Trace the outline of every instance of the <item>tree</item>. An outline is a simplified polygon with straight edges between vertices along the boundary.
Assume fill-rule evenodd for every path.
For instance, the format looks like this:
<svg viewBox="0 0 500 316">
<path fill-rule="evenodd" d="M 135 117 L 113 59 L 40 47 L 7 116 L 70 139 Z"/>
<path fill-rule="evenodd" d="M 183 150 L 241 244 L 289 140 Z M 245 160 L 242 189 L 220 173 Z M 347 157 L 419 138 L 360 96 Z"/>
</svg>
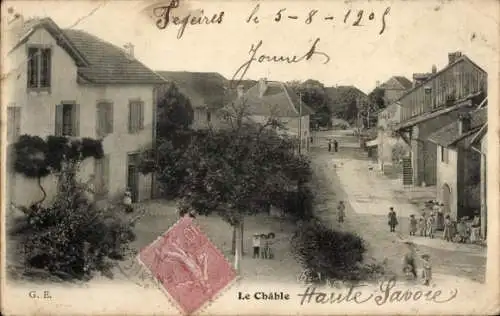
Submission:
<svg viewBox="0 0 500 316">
<path fill-rule="evenodd" d="M 296 141 L 285 136 L 280 136 L 276 131 L 284 126 L 278 120 L 271 118 L 262 125 L 251 121 L 246 108 L 244 103 L 231 106 L 222 112 L 221 116 L 227 124 L 222 128 L 193 133 L 189 144 L 178 159 L 186 170 L 181 180 L 180 194 L 181 198 L 180 204 L 181 214 L 192 210 L 202 215 L 217 214 L 233 227 L 235 239 L 235 268 L 239 270 L 239 261 L 242 255 L 243 225 L 245 215 L 268 210 L 277 195 L 296 189 L 298 185 L 308 180 L 310 175 L 309 162 L 305 157 L 294 154 Z M 168 162 L 160 160 L 167 154 L 159 151 L 156 169 L 163 170 Z"/>
<path fill-rule="evenodd" d="M 297 95 L 301 96 L 303 102 L 308 106 L 316 112 L 311 116 L 311 121 L 312 125 L 325 126 L 329 126 L 331 123 L 331 113 L 330 109 L 328 105 L 329 99 L 327 94 L 326 94 L 324 85 L 320 82 L 312 79 L 309 79 L 301 83 L 302 82 L 297 81 L 292 81 L 288 83 L 288 84 Z"/>
<path fill-rule="evenodd" d="M 383 109 L 388 105 L 386 104 L 385 103 L 385 92 L 384 88 L 376 87 L 373 91 L 368 94 L 368 99 L 369 103 L 373 108 L 377 110 Z"/>
<path fill-rule="evenodd" d="M 192 122 L 194 117 L 194 112 L 189 98 L 182 94 L 174 84 L 170 84 L 162 96 L 158 101 L 157 124 L 157 136 L 163 138 L 172 140 L 176 138 L 178 132 L 184 130 L 188 129 Z"/>
<path fill-rule="evenodd" d="M 62 167 L 62 163 L 65 159 L 69 161 L 79 160 L 83 160 L 89 157 L 93 157 L 99 159 L 103 157 L 103 150 L 101 141 L 88 138 L 76 139 L 72 140 L 66 137 L 60 136 L 49 136 L 46 141 L 38 136 L 25 135 L 21 135 L 19 139 L 14 145 L 15 154 L 14 167 L 15 171 L 29 178 L 37 179 L 37 183 L 43 195 L 41 199 L 34 204 L 42 203 L 47 197 L 46 192 L 41 183 L 41 179 L 53 173 L 59 172 Z"/>
</svg>

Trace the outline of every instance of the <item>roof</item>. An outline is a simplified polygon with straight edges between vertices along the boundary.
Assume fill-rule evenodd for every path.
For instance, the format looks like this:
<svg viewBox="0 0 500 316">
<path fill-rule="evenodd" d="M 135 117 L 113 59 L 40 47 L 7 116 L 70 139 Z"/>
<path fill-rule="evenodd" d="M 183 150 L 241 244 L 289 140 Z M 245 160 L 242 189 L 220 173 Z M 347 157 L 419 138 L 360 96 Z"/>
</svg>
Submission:
<svg viewBox="0 0 500 316">
<path fill-rule="evenodd" d="M 487 121 L 477 132 L 472 135 L 472 137 L 467 145 L 467 147 L 476 143 L 479 141 L 481 141 L 486 134 L 487 132 Z"/>
<path fill-rule="evenodd" d="M 237 102 L 243 102 L 245 106 L 245 110 L 249 115 L 255 115 L 285 117 L 298 117 L 302 111 L 302 116 L 314 114 L 314 111 L 302 102 L 300 102 L 299 97 L 290 87 L 281 82 L 273 81 L 266 81 L 267 87 L 262 97 L 260 93 L 260 83 L 258 82 L 244 93 L 243 98 L 238 100 Z"/>
<path fill-rule="evenodd" d="M 75 61 L 78 68 L 79 83 L 108 84 L 157 84 L 164 83 L 166 81 L 136 59 L 127 57 L 123 49 L 101 39 L 84 31 L 80 30 L 67 29 L 61 30 L 53 20 L 49 18 L 36 18 L 25 21 L 23 25 L 24 33 L 25 34 L 13 49 L 17 48 L 22 44 L 39 28 L 44 28 L 56 39 L 58 43 Z"/>
<path fill-rule="evenodd" d="M 124 50 L 114 45 L 84 31 L 80 30 L 65 29 L 64 32 L 79 51 L 89 60 L 90 66 L 78 68 L 78 75 L 82 77 L 87 81 L 97 84 L 156 84 L 165 83 L 165 80 L 143 64 L 134 58 L 130 58 L 125 54 Z"/>
<path fill-rule="evenodd" d="M 190 99 L 193 108 L 206 107 L 213 109 L 221 108 L 234 93 L 228 89 L 229 81 L 219 73 L 211 72 L 197 72 L 175 71 L 158 71 L 157 73 L 167 80 L 173 82 L 178 87 L 179 91 L 185 95 Z"/>
<path fill-rule="evenodd" d="M 326 93 L 333 102 L 337 102 L 341 100 L 345 99 L 345 97 L 352 96 L 358 97 L 367 98 L 367 95 L 355 86 L 350 85 L 348 86 L 341 86 L 329 87 L 325 87 L 325 91 Z"/>
<path fill-rule="evenodd" d="M 471 116 L 471 126 L 469 131 L 461 135 L 459 133 L 459 120 L 449 124 L 435 132 L 428 137 L 429 141 L 433 142 L 444 147 L 448 147 L 456 145 L 459 141 L 463 145 L 467 146 L 469 142 L 473 139 L 475 135 L 487 121 L 487 108 L 476 110 L 469 112 Z"/>
<path fill-rule="evenodd" d="M 413 84 L 410 80 L 405 77 L 401 76 L 394 76 L 382 84 L 381 83 L 380 88 L 381 88 L 389 90 L 406 90 L 412 88 Z"/>
</svg>

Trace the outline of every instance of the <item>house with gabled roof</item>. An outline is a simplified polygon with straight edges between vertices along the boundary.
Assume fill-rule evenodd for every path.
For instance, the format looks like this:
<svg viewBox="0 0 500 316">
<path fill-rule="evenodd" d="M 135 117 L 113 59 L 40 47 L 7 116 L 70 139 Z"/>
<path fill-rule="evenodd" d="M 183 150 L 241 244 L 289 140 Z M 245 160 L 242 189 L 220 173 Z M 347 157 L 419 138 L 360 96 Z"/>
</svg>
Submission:
<svg viewBox="0 0 500 316">
<path fill-rule="evenodd" d="M 71 29 L 61 29 L 51 18 L 38 18 L 25 21 L 20 17 L 8 27 L 9 47 L 5 62 L 4 89 L 2 103 L 7 104 L 8 126 L 8 144 L 14 144 L 21 134 L 36 135 L 44 138 L 50 135 L 74 137 L 88 137 L 102 140 L 105 157 L 99 160 L 86 159 L 79 173 L 84 181 L 92 175 L 97 197 L 112 198 L 122 195 L 127 187 L 131 190 L 133 201 L 150 198 L 152 182 L 151 176 L 140 174 L 138 170 L 139 152 L 153 144 L 155 128 L 155 89 L 167 83 L 165 79 L 159 76 L 134 57 L 133 45 L 129 44 L 124 48 L 118 47 L 84 31 Z M 35 182 L 13 172 L 12 168 L 8 168 L 8 194 L 12 202 L 23 205 L 39 200 L 42 195 Z M 57 192 L 55 179 L 50 176 L 42 180 L 49 197 Z"/>
<path fill-rule="evenodd" d="M 233 103 L 224 108 L 230 112 L 232 108 L 241 109 L 246 117 L 254 122 L 264 124 L 270 119 L 275 119 L 279 121 L 283 127 L 278 132 L 298 139 L 297 152 L 304 154 L 309 151 L 310 143 L 310 116 L 315 112 L 301 101 L 299 96 L 289 87 L 285 83 L 276 81 L 269 81 L 265 78 L 263 78 L 245 91 L 242 85 L 237 86 L 237 97 Z"/>
<path fill-rule="evenodd" d="M 411 88 L 412 88 L 413 84 L 410 80 L 403 76 L 393 76 L 377 87 L 384 90 L 384 100 L 387 105 L 392 103 L 400 97 L 406 91 Z"/>
<path fill-rule="evenodd" d="M 196 129 L 208 128 L 210 126 L 217 125 L 217 117 L 216 112 L 224 106 L 228 102 L 234 98 L 235 91 L 230 89 L 229 81 L 225 77 L 218 73 L 212 72 L 199 72 L 177 71 L 158 71 L 157 73 L 177 87 L 179 91 L 189 99 L 194 111 L 192 127 Z"/>
<path fill-rule="evenodd" d="M 400 121 L 393 129 L 410 147 L 411 172 L 413 176 L 411 182 L 415 185 L 437 185 L 437 149 L 436 144 L 428 140 L 429 135 L 446 125 L 456 121 L 462 112 L 468 112 L 486 102 L 487 88 L 487 73 L 468 57 L 460 52 L 448 53 L 448 64 L 442 69 L 433 73 L 420 83 L 407 91 L 396 102 L 401 105 Z"/>
<path fill-rule="evenodd" d="M 487 108 L 480 109 L 461 113 L 456 121 L 446 125 L 433 133 L 428 137 L 429 141 L 437 145 L 437 183 L 436 187 L 437 199 L 444 204 L 444 215 L 448 214 L 455 219 L 459 219 L 466 216 L 470 219 L 474 216 L 480 214 L 481 204 L 480 190 L 481 176 L 481 155 L 470 148 L 471 142 L 475 140 L 476 135 L 487 122 Z"/>
</svg>

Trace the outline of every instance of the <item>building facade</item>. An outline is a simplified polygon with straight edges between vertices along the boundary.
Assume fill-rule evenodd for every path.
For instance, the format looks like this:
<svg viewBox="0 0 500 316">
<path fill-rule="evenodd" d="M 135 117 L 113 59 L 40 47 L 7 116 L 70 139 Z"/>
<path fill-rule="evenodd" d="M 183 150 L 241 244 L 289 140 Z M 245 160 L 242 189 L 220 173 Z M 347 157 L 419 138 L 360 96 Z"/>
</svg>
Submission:
<svg viewBox="0 0 500 316">
<path fill-rule="evenodd" d="M 21 134 L 35 135 L 44 138 L 50 135 L 101 139 L 105 156 L 101 160 L 88 159 L 83 162 L 80 171 L 81 180 L 85 181 L 94 175 L 93 185 L 99 196 L 110 198 L 123 194 L 127 187 L 131 190 L 134 201 L 150 198 L 151 177 L 140 174 L 138 170 L 138 152 L 152 145 L 155 127 L 155 88 L 166 82 L 133 57 L 132 46 L 128 51 L 101 40 L 85 32 L 76 30 L 62 30 L 49 18 L 36 20 L 22 21 L 11 32 L 13 48 L 9 52 L 7 64 L 11 66 L 2 102 L 8 105 L 8 144 L 13 145 Z M 12 171 L 12 161 L 8 161 L 8 195 L 15 204 L 25 205 L 41 199 L 42 194 L 36 182 Z M 48 196 L 47 201 L 56 193 L 56 178 L 48 175 L 42 182 Z"/>
<path fill-rule="evenodd" d="M 487 91 L 487 73 L 467 57 L 458 52 L 448 54 L 448 65 L 441 70 L 433 74 L 421 83 L 405 93 L 398 101 L 401 105 L 401 122 L 394 128 L 411 147 L 411 155 L 414 185 L 435 185 L 437 180 L 436 174 L 437 158 L 438 149 L 434 143 L 427 141 L 429 136 L 440 128 L 457 120 L 459 113 L 463 110 L 467 111 L 471 108 L 476 107 L 485 99 Z"/>
</svg>

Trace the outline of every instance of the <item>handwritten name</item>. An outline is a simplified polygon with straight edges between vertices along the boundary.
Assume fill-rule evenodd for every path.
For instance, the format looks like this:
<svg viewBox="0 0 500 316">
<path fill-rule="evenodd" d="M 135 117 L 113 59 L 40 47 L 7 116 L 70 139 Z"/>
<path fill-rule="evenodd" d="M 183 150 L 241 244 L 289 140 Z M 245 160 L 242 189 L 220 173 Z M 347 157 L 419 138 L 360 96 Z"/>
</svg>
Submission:
<svg viewBox="0 0 500 316">
<path fill-rule="evenodd" d="M 308 51 L 302 55 L 270 55 L 259 52 L 263 44 L 263 40 L 259 40 L 256 44 L 252 44 L 249 51 L 250 58 L 246 61 L 237 69 L 232 78 L 232 82 L 237 82 L 237 84 L 242 81 L 246 73 L 255 62 L 260 63 L 274 63 L 291 64 L 298 63 L 311 60 L 313 57 L 318 56 L 323 58 L 323 64 L 327 64 L 330 60 L 329 54 L 323 52 L 318 49 L 318 45 L 320 41 L 320 38 L 316 38 L 313 42 Z"/>
<path fill-rule="evenodd" d="M 155 25 L 160 29 L 165 29 L 169 24 L 173 24 L 180 27 L 179 28 L 176 38 L 181 39 L 188 25 L 200 25 L 221 24 L 223 21 L 225 13 L 224 10 L 210 16 L 206 16 L 203 9 L 199 10 L 200 14 L 198 15 L 194 15 L 190 13 L 186 15 L 182 16 L 176 16 L 172 14 L 172 10 L 179 7 L 179 0 L 172 0 L 168 5 L 155 7 L 153 10 L 154 17 L 158 18 Z"/>
<path fill-rule="evenodd" d="M 392 303 L 414 301 L 424 301 L 438 303 L 445 303 L 454 300 L 458 293 L 458 289 L 453 289 L 448 296 L 443 297 L 444 293 L 440 290 L 426 289 L 406 289 L 404 290 L 396 289 L 396 280 L 390 280 L 381 282 L 378 290 L 368 293 L 359 288 L 367 285 L 351 285 L 346 289 L 335 292 L 329 292 L 318 291 L 316 287 L 310 286 L 306 289 L 304 293 L 298 295 L 301 299 L 300 305 L 313 303 L 324 304 L 329 304 L 348 302 L 352 302 L 356 304 L 361 304 L 369 301 L 373 301 L 379 306 Z"/>
</svg>

